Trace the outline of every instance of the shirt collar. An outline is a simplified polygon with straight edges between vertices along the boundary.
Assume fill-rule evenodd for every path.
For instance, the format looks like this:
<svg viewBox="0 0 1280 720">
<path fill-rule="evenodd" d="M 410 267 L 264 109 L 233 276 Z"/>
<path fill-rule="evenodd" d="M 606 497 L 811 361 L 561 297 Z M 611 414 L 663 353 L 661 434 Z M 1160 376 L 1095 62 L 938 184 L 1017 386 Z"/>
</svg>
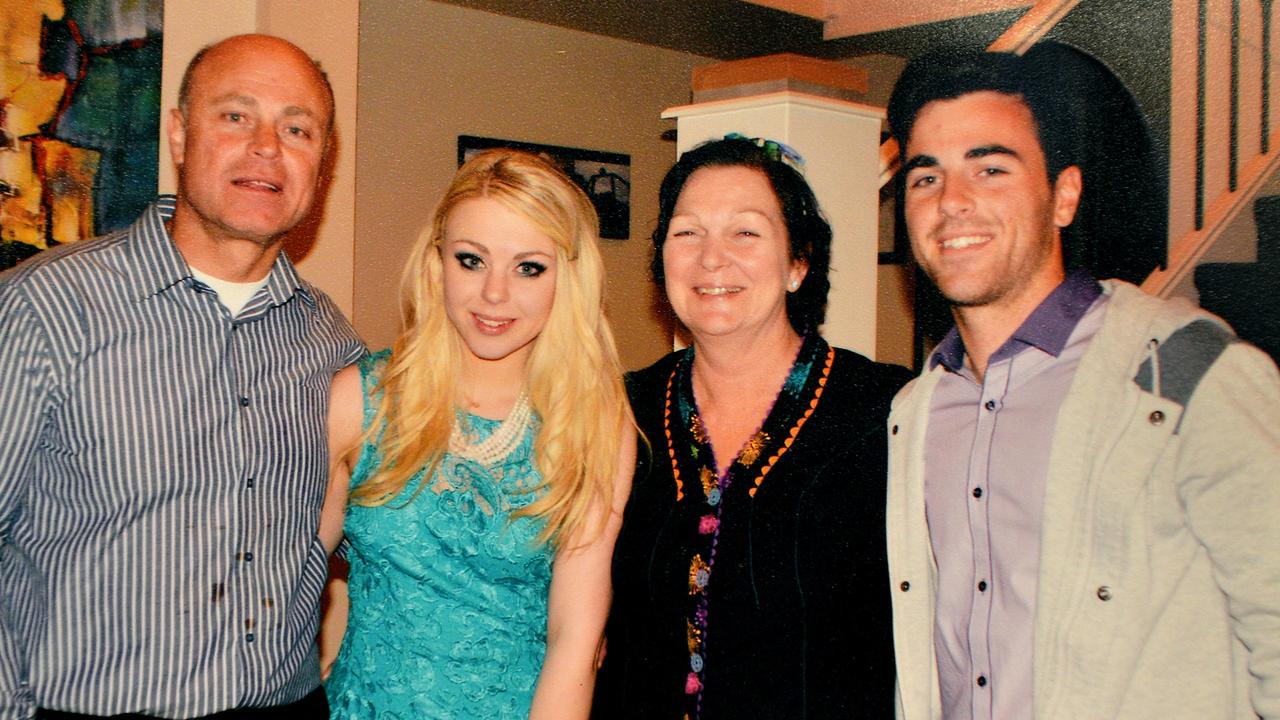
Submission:
<svg viewBox="0 0 1280 720">
<path fill-rule="evenodd" d="M 1079 321 L 1102 292 L 1102 286 L 1084 270 L 1077 269 L 1073 271 L 1045 298 L 1012 335 L 991 357 L 992 362 L 1004 359 L 1027 347 L 1035 347 L 1055 357 L 1060 354 Z M 929 365 L 931 369 L 941 364 L 949 371 L 958 372 L 963 368 L 965 351 L 957 329 L 953 326 L 939 344 L 930 359 Z"/>
<path fill-rule="evenodd" d="M 128 279 L 132 286 L 132 295 L 138 300 L 149 298 L 181 282 L 192 279 L 190 268 L 171 238 L 165 225 L 173 216 L 177 198 L 172 195 L 160 195 L 126 231 L 132 250 L 132 265 Z M 269 273 L 266 287 L 272 306 L 284 304 L 296 293 L 311 307 L 315 307 L 315 299 L 308 285 L 300 276 L 283 250 L 277 257 Z"/>
</svg>

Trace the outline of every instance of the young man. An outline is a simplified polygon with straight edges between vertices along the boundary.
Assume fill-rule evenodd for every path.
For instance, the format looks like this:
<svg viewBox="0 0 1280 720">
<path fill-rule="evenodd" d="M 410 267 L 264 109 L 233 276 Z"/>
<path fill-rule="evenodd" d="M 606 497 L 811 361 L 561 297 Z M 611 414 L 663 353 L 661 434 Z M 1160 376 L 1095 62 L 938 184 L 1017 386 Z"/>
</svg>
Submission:
<svg viewBox="0 0 1280 720">
<path fill-rule="evenodd" d="M 1236 339 L 1223 322 L 1188 305 L 1151 298 L 1132 286 L 1064 268 L 1061 230 L 1072 222 L 1086 178 L 1070 160 L 1052 93 L 1025 58 L 1002 54 L 948 52 L 911 62 L 894 91 L 888 118 L 902 149 L 906 222 L 916 259 L 949 302 L 956 325 L 931 356 L 924 374 L 898 394 L 891 417 L 888 528 L 900 709 L 906 720 L 1018 718 L 1280 718 L 1280 379 L 1267 356 Z"/>
<path fill-rule="evenodd" d="M 326 576 L 326 554 L 315 534 L 327 477 L 325 414 L 330 379 L 364 349 L 331 300 L 300 278 L 282 251 L 282 239 L 311 209 L 332 124 L 333 95 L 322 72 L 304 52 L 279 38 L 250 35 L 231 38 L 201 51 L 188 67 L 169 127 L 170 148 L 179 170 L 179 196 L 161 199 L 124 232 L 51 250 L 0 276 L 0 686 L 0 718 L 142 715 L 174 718 L 263 716 L 244 708 L 273 708 L 293 717 L 328 718 L 315 649 L 318 597 Z"/>
</svg>

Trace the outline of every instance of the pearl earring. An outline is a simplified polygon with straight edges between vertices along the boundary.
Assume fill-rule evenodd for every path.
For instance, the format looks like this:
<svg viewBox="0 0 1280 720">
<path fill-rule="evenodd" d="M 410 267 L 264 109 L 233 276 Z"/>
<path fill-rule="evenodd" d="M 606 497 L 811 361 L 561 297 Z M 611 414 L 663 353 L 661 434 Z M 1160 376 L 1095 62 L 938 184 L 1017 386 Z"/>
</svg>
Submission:
<svg viewBox="0 0 1280 720">
<path fill-rule="evenodd" d="M 794 291 L 797 290 L 800 284 L 798 280 L 792 279 L 789 284 L 790 291 Z"/>
</svg>

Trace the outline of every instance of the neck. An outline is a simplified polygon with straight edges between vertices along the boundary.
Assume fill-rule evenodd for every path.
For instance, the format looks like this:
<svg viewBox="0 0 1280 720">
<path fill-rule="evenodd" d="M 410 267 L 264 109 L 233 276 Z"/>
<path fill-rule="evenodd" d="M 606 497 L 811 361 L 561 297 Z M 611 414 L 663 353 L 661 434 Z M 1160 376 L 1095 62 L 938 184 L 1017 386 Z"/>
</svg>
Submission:
<svg viewBox="0 0 1280 720">
<path fill-rule="evenodd" d="M 489 419 L 503 419 L 509 414 L 527 381 L 527 357 L 514 358 L 509 356 L 501 361 L 483 361 L 470 356 L 464 361 L 458 389 L 457 403 L 466 411 Z"/>
<path fill-rule="evenodd" d="M 719 338 L 695 338 L 694 379 L 698 390 L 702 390 L 705 398 L 713 401 L 717 394 L 734 395 L 766 388 L 776 389 L 778 375 L 789 370 L 802 343 L 802 339 L 787 322 L 770 332 L 743 339 Z"/>
<path fill-rule="evenodd" d="M 247 239 L 230 237 L 225 233 L 210 227 L 180 202 L 167 226 L 170 236 L 183 258 L 191 267 L 219 279 L 234 282 L 254 282 L 266 277 L 283 247 L 282 238 L 277 238 L 265 244 Z"/>
<path fill-rule="evenodd" d="M 967 362 L 980 382 L 983 378 L 991 356 L 1006 342 L 1062 281 L 1059 276 L 1056 280 L 1026 289 L 1016 297 L 1005 301 L 977 306 L 952 306 L 952 312 L 960 336 L 963 342 Z"/>
</svg>

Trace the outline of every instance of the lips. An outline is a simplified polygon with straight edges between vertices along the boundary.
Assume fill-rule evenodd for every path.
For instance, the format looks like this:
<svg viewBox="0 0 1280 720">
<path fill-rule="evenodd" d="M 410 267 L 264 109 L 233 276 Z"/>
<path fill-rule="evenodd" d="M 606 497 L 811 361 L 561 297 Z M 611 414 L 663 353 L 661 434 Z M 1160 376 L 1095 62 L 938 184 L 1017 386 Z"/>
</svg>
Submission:
<svg viewBox="0 0 1280 720">
<path fill-rule="evenodd" d="M 515 320 L 511 318 L 500 318 L 483 315 L 476 313 L 471 313 L 477 328 L 481 333 L 491 335 L 498 335 L 504 333 L 514 324 Z"/>
<path fill-rule="evenodd" d="M 237 178 L 232 180 L 232 184 L 238 187 L 246 189 L 260 191 L 276 193 L 281 192 L 281 187 L 279 184 L 262 179 L 256 178 Z"/>
<path fill-rule="evenodd" d="M 940 244 L 945 249 L 962 249 L 983 244 L 991 240 L 993 236 L 987 235 L 977 234 L 975 235 L 956 235 L 947 237 L 941 240 Z"/>
</svg>

